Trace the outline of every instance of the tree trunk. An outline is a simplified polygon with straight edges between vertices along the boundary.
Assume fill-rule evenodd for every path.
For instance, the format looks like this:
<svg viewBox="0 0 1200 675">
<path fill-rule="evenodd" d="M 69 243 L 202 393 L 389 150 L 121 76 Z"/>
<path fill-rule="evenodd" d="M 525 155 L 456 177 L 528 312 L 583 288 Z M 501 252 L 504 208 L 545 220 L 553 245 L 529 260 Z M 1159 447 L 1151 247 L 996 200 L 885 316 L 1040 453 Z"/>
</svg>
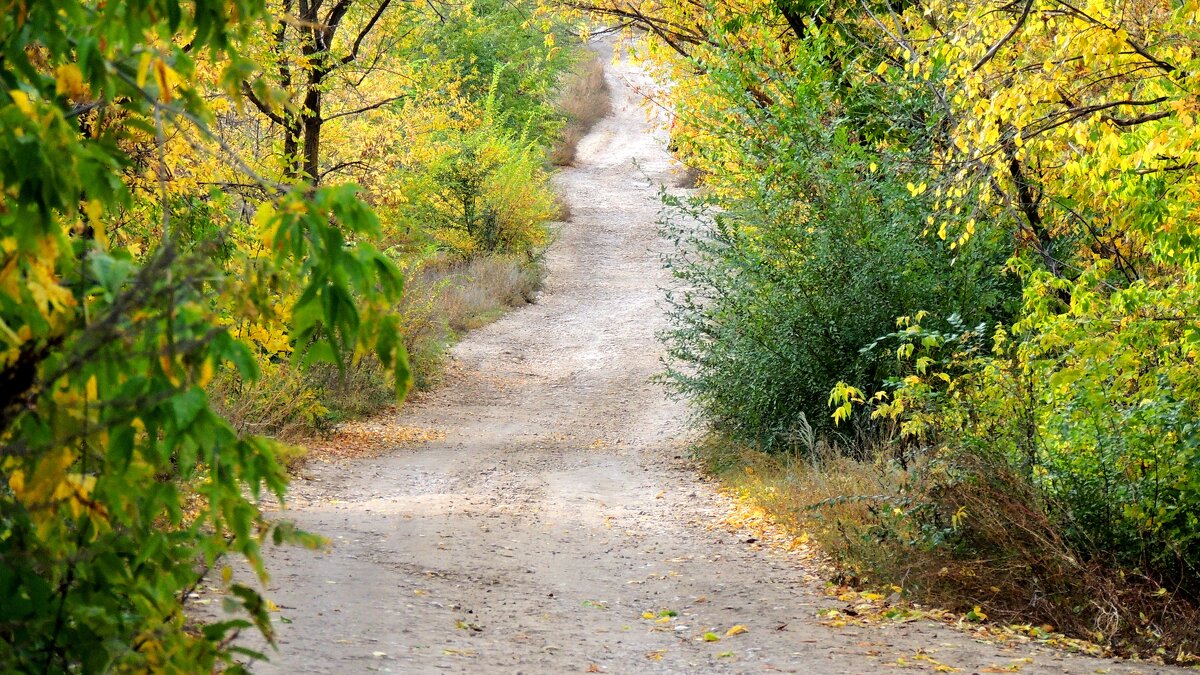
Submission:
<svg viewBox="0 0 1200 675">
<path fill-rule="evenodd" d="M 300 140 L 304 133 L 301 120 L 289 113 L 287 119 L 288 123 L 284 128 L 284 154 L 286 161 L 285 176 L 290 180 L 298 180 L 302 177 L 303 165 L 300 155 Z"/>
<path fill-rule="evenodd" d="M 323 123 L 321 108 L 321 92 L 319 88 L 323 75 L 315 74 L 309 84 L 304 103 L 303 118 L 304 131 L 303 136 L 303 176 L 306 181 L 315 186 L 319 182 L 320 176 L 319 170 L 320 158 L 320 136 Z"/>
</svg>

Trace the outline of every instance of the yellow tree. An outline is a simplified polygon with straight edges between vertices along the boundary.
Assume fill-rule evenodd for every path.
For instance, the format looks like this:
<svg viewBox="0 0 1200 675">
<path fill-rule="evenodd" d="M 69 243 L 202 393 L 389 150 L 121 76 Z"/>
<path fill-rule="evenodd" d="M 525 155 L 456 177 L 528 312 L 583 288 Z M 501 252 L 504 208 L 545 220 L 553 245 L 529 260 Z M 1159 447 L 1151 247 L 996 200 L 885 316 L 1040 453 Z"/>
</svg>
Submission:
<svg viewBox="0 0 1200 675">
<path fill-rule="evenodd" d="M 274 30 L 259 39 L 255 51 L 264 67 L 254 85 L 247 84 L 243 92 L 256 108 L 282 131 L 284 174 L 290 179 L 317 183 L 334 168 L 322 168 L 322 130 L 327 122 L 381 108 L 401 98 L 394 81 L 405 74 L 393 72 L 391 78 L 377 77 L 397 51 L 397 42 L 403 38 L 398 24 L 399 16 L 408 10 L 407 4 L 388 0 L 281 0 L 275 9 Z M 335 104 L 331 110 L 326 99 L 334 95 Z"/>
</svg>

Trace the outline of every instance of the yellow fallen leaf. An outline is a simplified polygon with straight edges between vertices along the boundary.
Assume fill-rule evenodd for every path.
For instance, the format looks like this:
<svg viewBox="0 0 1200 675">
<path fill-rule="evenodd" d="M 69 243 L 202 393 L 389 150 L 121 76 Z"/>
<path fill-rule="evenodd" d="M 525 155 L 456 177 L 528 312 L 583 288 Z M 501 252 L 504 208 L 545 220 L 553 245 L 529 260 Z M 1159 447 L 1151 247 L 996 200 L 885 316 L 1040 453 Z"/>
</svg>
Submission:
<svg viewBox="0 0 1200 675">
<path fill-rule="evenodd" d="M 738 635 L 744 633 L 746 633 L 748 629 L 743 625 L 739 624 L 733 626 L 725 632 L 725 636 L 730 637 Z"/>
<path fill-rule="evenodd" d="M 643 612 L 643 614 L 641 615 L 643 619 L 651 620 L 655 618 L 655 614 L 651 612 L 647 611 L 648 612 Z"/>
</svg>

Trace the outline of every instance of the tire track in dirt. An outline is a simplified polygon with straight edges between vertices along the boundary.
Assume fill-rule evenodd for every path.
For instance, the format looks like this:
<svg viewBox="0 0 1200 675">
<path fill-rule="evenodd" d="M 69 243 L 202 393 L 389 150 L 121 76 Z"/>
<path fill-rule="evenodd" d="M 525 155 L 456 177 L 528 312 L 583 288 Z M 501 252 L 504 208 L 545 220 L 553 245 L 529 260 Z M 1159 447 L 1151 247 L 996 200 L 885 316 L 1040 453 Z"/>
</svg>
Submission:
<svg viewBox="0 0 1200 675">
<path fill-rule="evenodd" d="M 652 83 L 625 59 L 608 70 L 615 110 L 580 143 L 578 164 L 555 178 L 574 216 L 548 254 L 549 279 L 541 300 L 471 334 L 454 349 L 446 386 L 406 406 L 392 422 L 431 430 L 434 440 L 373 459 L 309 465 L 307 479 L 295 481 L 285 516 L 333 541 L 327 554 L 288 548 L 269 550 L 267 595 L 280 606 L 279 650 L 258 672 L 304 673 L 401 672 L 733 672 L 868 673 L 905 663 L 930 671 L 937 662 L 969 672 L 1017 664 L 1023 673 L 1150 672 L 1148 667 L 1076 657 L 1026 646 L 1014 650 L 975 642 L 964 633 L 924 621 L 871 628 L 821 626 L 815 612 L 833 603 L 802 558 L 748 546 L 739 535 L 708 527 L 726 516 L 727 502 L 684 461 L 686 410 L 648 380 L 660 367 L 656 332 L 664 327 L 659 288 L 669 281 L 657 258 L 666 245 L 657 234 L 659 184 L 674 180 L 664 137 L 649 126 L 635 90 Z M 735 624 L 748 631 L 713 643 L 701 639 L 709 630 L 720 636 Z M 665 609 L 678 614 L 659 624 L 657 614 Z"/>
</svg>

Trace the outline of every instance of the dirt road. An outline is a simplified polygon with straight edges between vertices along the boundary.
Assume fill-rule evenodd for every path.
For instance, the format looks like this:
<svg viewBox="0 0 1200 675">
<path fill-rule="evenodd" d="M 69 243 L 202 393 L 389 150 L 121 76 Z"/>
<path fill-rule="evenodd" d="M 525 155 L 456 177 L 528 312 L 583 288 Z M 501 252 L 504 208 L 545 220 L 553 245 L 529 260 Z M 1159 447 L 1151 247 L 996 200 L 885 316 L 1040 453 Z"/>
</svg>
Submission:
<svg viewBox="0 0 1200 675">
<path fill-rule="evenodd" d="M 579 164 L 556 178 L 574 216 L 548 254 L 549 277 L 542 300 L 472 334 L 454 350 L 449 383 L 405 408 L 393 423 L 428 430 L 440 440 L 397 449 L 377 459 L 311 465 L 308 480 L 296 480 L 286 516 L 334 542 L 328 554 L 286 548 L 269 553 L 269 597 L 280 606 L 279 652 L 255 671 L 288 673 L 425 672 L 753 672 L 848 673 L 904 666 L 931 671 L 938 663 L 972 672 L 1015 665 L 1024 673 L 1150 672 L 1149 668 L 1074 657 L 1026 646 L 1016 650 L 974 642 L 966 633 L 920 622 L 877 628 L 821 626 L 816 611 L 832 603 L 801 559 L 747 545 L 746 536 L 707 527 L 726 513 L 726 503 L 685 463 L 686 411 L 649 380 L 660 367 L 655 332 L 664 327 L 659 288 L 668 281 L 657 259 L 658 185 L 673 180 L 664 137 L 650 129 L 634 88 L 650 84 L 636 68 L 623 62 L 608 71 L 616 110 L 581 143 Z M 724 638 L 733 625 L 744 625 L 748 632 Z"/>
</svg>

